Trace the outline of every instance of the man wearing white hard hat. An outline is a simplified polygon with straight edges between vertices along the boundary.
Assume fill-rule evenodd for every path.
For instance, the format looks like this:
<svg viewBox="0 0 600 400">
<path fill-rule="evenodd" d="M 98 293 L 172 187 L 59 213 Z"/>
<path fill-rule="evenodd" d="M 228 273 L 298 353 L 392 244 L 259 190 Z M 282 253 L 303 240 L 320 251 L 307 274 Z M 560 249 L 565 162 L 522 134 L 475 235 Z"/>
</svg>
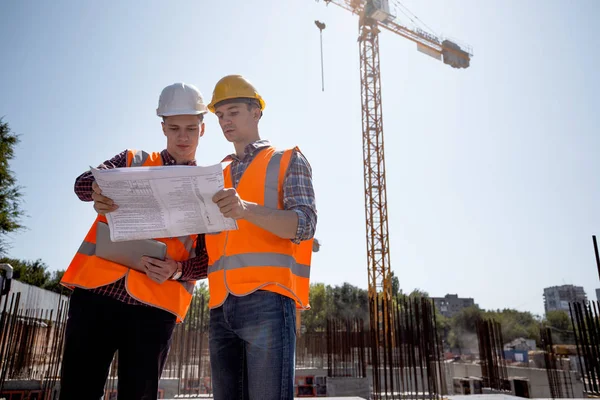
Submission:
<svg viewBox="0 0 600 400">
<path fill-rule="evenodd" d="M 154 239 L 166 244 L 168 257 L 163 260 L 143 256 L 138 271 L 96 255 L 96 240 L 100 224 L 106 224 L 106 214 L 117 209 L 119 205 L 103 195 L 89 170 L 75 180 L 75 192 L 82 201 L 93 201 L 97 217 L 61 280 L 63 285 L 72 289 L 62 365 L 60 399 L 101 399 L 113 355 L 118 351 L 118 399 L 157 399 L 158 384 L 168 353 L 175 324 L 183 321 L 191 301 L 196 280 L 206 278 L 207 260 L 203 235 Z M 195 165 L 196 150 L 205 128 L 203 121 L 207 108 L 199 90 L 191 84 L 176 83 L 163 89 L 156 112 L 162 119 L 162 129 L 167 141 L 165 150 L 149 153 L 138 150 L 127 149 L 101 164 L 98 168 L 106 169 L 142 166 Z"/>
</svg>

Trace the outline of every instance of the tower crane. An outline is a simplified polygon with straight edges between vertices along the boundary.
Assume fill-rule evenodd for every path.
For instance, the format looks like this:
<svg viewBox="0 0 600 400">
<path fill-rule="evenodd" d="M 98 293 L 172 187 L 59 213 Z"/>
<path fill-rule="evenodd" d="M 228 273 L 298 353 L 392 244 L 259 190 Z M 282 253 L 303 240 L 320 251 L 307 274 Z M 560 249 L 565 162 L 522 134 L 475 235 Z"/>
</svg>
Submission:
<svg viewBox="0 0 600 400">
<path fill-rule="evenodd" d="M 387 205 L 381 90 L 379 46 L 379 33 L 384 29 L 416 43 L 417 50 L 455 68 L 469 68 L 472 52 L 470 48 L 418 28 L 412 28 L 398 22 L 395 16 L 391 14 L 388 0 L 324 0 L 326 5 L 333 4 L 358 16 L 359 20 L 359 44 L 362 109 L 363 160 L 367 251 L 369 284 L 368 288 L 370 304 L 376 308 L 371 310 L 371 328 L 380 331 L 379 340 L 386 342 L 385 333 L 391 320 L 387 303 L 392 298 Z"/>
</svg>

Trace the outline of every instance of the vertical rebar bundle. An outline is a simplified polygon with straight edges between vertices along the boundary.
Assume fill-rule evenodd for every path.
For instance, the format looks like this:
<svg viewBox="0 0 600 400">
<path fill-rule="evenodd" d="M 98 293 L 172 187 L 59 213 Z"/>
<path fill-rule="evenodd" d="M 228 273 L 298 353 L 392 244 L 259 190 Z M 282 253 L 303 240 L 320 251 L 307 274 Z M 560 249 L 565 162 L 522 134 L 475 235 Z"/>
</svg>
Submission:
<svg viewBox="0 0 600 400">
<path fill-rule="evenodd" d="M 64 334 L 66 323 L 68 304 L 66 299 L 60 300 L 56 310 L 26 309 L 21 306 L 21 292 L 8 293 L 0 317 L 0 394 L 3 390 L 6 380 L 12 379 L 29 380 L 40 380 L 42 389 L 38 393 L 40 399 L 50 399 L 54 390 L 59 374 L 62 357 Z"/>
<path fill-rule="evenodd" d="M 204 294 L 196 293 L 194 296 L 185 320 L 182 324 L 177 325 L 173 334 L 173 342 L 166 363 L 163 378 L 178 378 L 178 394 L 188 395 L 212 393 L 210 375 L 210 364 L 208 344 L 208 312 L 207 307 L 208 299 Z"/>
<path fill-rule="evenodd" d="M 370 355 L 373 372 L 373 384 L 372 395 L 373 399 L 438 399 L 447 392 L 443 369 L 442 349 L 435 319 L 435 310 L 432 301 L 426 298 L 414 297 L 400 297 L 389 301 L 382 298 L 375 303 L 371 304 L 371 308 L 381 316 L 389 312 L 389 319 L 387 325 L 381 317 L 377 319 L 381 326 L 372 327 L 370 337 L 371 350 Z M 383 341 L 375 339 L 381 338 L 383 332 Z"/>
<path fill-rule="evenodd" d="M 327 333 L 328 377 L 366 377 L 365 338 L 365 332 L 363 326 L 363 321 L 359 319 L 348 319 L 343 321 L 332 319 L 327 319 Z"/>
<path fill-rule="evenodd" d="M 492 320 L 480 319 L 477 323 L 477 331 L 479 346 L 479 354 L 481 362 L 481 370 L 484 388 L 485 387 L 501 391 L 510 391 L 510 385 L 508 378 L 507 368 L 503 350 L 503 338 L 500 324 L 496 321 Z"/>
<path fill-rule="evenodd" d="M 594 396 L 600 395 L 600 326 L 599 313 L 600 307 L 597 301 L 591 301 L 586 304 L 577 302 L 569 304 L 569 308 L 574 331 L 577 350 L 578 361 L 582 375 L 585 395 Z"/>
<path fill-rule="evenodd" d="M 437 330 L 433 303 L 429 299 L 402 297 L 388 301 L 381 297 L 371 304 L 371 312 L 377 312 L 376 325 L 367 331 L 365 321 L 358 319 L 340 320 L 328 319 L 326 331 L 301 335 L 297 343 L 298 365 L 315 368 L 327 368 L 328 376 L 366 378 L 371 365 L 373 399 L 438 399 L 447 392 L 443 370 L 442 349 Z M 5 379 L 37 379 L 42 381 L 42 398 L 51 400 L 59 377 L 68 305 L 66 300 L 61 302 L 57 310 L 23 310 L 19 308 L 20 294 L 16 293 L 9 298 L 0 317 L 0 392 Z M 196 292 L 184 323 L 176 326 L 162 378 L 178 380 L 178 395 L 211 394 L 210 365 L 208 346 L 208 320 L 206 296 Z M 105 389 L 105 398 L 113 398 L 117 391 L 118 352 L 113 359 Z"/>
<path fill-rule="evenodd" d="M 552 398 L 573 398 L 574 396 L 571 379 L 570 378 L 570 367 L 566 367 L 568 359 L 562 355 L 556 353 L 550 328 L 544 327 L 542 326 L 540 330 L 541 343 L 544 354 L 545 365 L 547 373 L 550 390 Z"/>
<path fill-rule="evenodd" d="M 593 245 L 595 254 L 595 258 L 599 276 L 600 278 L 600 254 L 598 248 L 596 237 L 594 234 L 592 237 L 593 241 Z"/>
<path fill-rule="evenodd" d="M 327 332 L 312 332 L 303 334 L 297 337 L 296 348 L 296 368 L 326 368 L 328 365 L 328 356 L 329 358 Z"/>
</svg>

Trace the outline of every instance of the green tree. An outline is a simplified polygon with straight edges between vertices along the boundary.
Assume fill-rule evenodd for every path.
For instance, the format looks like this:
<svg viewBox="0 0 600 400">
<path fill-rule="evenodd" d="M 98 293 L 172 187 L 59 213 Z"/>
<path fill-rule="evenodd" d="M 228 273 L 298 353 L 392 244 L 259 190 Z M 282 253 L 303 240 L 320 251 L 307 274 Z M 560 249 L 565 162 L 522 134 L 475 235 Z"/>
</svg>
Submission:
<svg viewBox="0 0 600 400">
<path fill-rule="evenodd" d="M 557 344 L 575 344 L 574 337 L 573 326 L 570 318 L 567 312 L 560 310 L 546 312 L 544 324 L 551 329 L 553 337 L 553 342 Z"/>
<path fill-rule="evenodd" d="M 450 332 L 451 326 L 451 319 L 444 316 L 441 313 L 434 304 L 435 321 L 439 338 L 446 348 L 448 344 L 448 336 Z"/>
<path fill-rule="evenodd" d="M 21 207 L 21 188 L 17 183 L 16 177 L 10 168 L 9 163 L 14 157 L 14 149 L 19 141 L 18 135 L 12 133 L 9 125 L 0 118 L 0 255 L 6 254 L 7 246 L 5 236 L 11 232 L 15 232 L 23 228 L 21 224 L 21 219 L 23 215 L 23 211 Z"/>
<path fill-rule="evenodd" d="M 395 298 L 401 293 L 399 279 L 392 270 L 391 273 L 391 280 L 392 292 L 392 296 Z"/>
<path fill-rule="evenodd" d="M 478 345 L 476 333 L 477 331 L 476 327 L 477 321 L 481 319 L 483 315 L 483 311 L 476 306 L 471 306 L 463 309 L 451 318 L 450 325 L 450 331 L 448 335 L 448 344 L 452 347 L 462 349 L 469 349 L 472 351 L 476 351 Z"/>
<path fill-rule="evenodd" d="M 307 332 L 317 332 L 326 330 L 328 318 L 345 319 L 352 319 L 357 318 L 362 319 L 365 325 L 369 323 L 369 307 L 368 294 L 367 290 L 359 288 L 346 282 L 340 286 L 331 287 L 322 283 L 312 283 L 310 290 L 310 300 L 311 309 L 306 311 L 301 311 L 301 320 Z"/>
<path fill-rule="evenodd" d="M 11 265 L 14 271 L 13 278 L 21 282 L 48 290 L 66 295 L 70 294 L 69 290 L 60 285 L 60 280 L 64 274 L 64 270 L 50 272 L 47 265 L 40 259 L 33 261 L 22 260 L 9 258 L 0 258 L 0 263 L 7 263 Z"/>
<path fill-rule="evenodd" d="M 367 290 L 359 288 L 348 283 L 345 283 L 341 286 L 336 286 L 331 289 L 330 301 L 331 303 L 331 308 L 329 316 L 340 319 L 355 318 L 363 319 L 364 322 L 368 321 L 369 315 L 369 303 Z"/>
<path fill-rule="evenodd" d="M 202 281 L 195 286 L 191 304 L 185 318 L 185 322 L 187 325 L 187 329 L 207 331 L 209 324 L 209 307 L 208 309 L 209 293 L 206 281 Z"/>
<path fill-rule="evenodd" d="M 428 298 L 430 297 L 428 293 L 426 291 L 416 288 L 408 295 L 411 298 L 419 297 L 419 298 L 423 297 Z"/>
<path fill-rule="evenodd" d="M 540 339 L 539 332 L 539 325 L 540 321 L 531 312 L 524 312 L 512 309 L 505 309 L 503 310 L 489 311 L 485 313 L 485 317 L 494 319 L 500 323 L 502 331 L 502 337 L 505 344 L 519 338 L 534 339 L 538 344 Z"/>
<path fill-rule="evenodd" d="M 321 283 L 311 283 L 309 297 L 309 302 L 312 309 L 301 312 L 301 322 L 308 333 L 317 332 L 326 330 L 326 324 L 327 316 L 330 312 L 330 304 L 328 297 L 328 292 L 331 293 L 331 287 Z"/>
<path fill-rule="evenodd" d="M 40 260 L 33 261 L 29 261 L 7 258 L 0 259 L 0 263 L 8 263 L 13 267 L 14 271 L 13 279 L 17 280 L 24 283 L 39 287 L 43 287 L 47 283 L 50 278 L 50 272 L 47 271 L 48 267 L 45 263 Z"/>
<path fill-rule="evenodd" d="M 60 284 L 60 280 L 61 280 L 66 270 L 56 270 L 58 271 L 53 271 L 50 275 L 49 279 L 43 284 L 42 288 L 58 293 L 65 295 L 70 295 L 71 291 Z"/>
</svg>

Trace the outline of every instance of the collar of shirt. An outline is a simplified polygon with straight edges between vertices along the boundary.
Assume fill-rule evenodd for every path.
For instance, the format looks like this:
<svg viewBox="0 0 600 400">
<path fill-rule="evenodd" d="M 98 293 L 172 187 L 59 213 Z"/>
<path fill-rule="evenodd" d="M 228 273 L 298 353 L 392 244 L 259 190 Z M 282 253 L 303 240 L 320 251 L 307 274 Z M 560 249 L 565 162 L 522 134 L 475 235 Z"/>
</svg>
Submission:
<svg viewBox="0 0 600 400">
<path fill-rule="evenodd" d="M 164 165 L 175 165 L 177 164 L 175 159 L 170 155 L 166 149 L 164 149 L 161 153 L 162 160 Z M 196 160 L 190 160 L 186 165 L 192 166 L 196 166 Z"/>
<path fill-rule="evenodd" d="M 270 141 L 266 139 L 261 139 L 247 145 L 244 150 L 244 159 L 249 156 L 253 156 L 258 150 L 271 146 Z M 237 154 L 233 153 L 225 157 L 221 162 L 236 161 L 244 161 L 238 157 Z"/>
</svg>

